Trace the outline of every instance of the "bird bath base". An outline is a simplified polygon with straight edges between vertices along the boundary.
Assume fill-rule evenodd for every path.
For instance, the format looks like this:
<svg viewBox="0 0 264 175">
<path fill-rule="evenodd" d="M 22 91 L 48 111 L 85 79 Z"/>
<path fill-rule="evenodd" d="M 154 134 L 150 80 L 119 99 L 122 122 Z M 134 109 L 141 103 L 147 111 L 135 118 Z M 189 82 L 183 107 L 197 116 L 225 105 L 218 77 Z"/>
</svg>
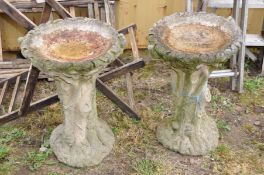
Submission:
<svg viewBox="0 0 264 175">
<path fill-rule="evenodd" d="M 117 33 L 112 27 L 97 20 L 85 18 L 71 18 L 73 19 L 58 20 L 41 25 L 28 33 L 21 41 L 21 48 L 23 55 L 27 58 L 31 59 L 33 65 L 54 78 L 56 83 L 58 96 L 62 105 L 65 121 L 52 132 L 50 140 L 50 145 L 59 161 L 75 167 L 80 167 L 93 166 L 98 164 L 109 154 L 113 147 L 114 141 L 114 136 L 109 126 L 102 120 L 98 118 L 96 106 L 96 90 L 95 83 L 99 72 L 112 62 L 122 53 L 125 46 L 125 40 L 124 36 Z"/>
<path fill-rule="evenodd" d="M 173 99 L 174 113 L 172 117 L 164 119 L 157 128 L 157 138 L 164 146 L 174 151 L 189 155 L 203 155 L 216 148 L 219 136 L 215 121 L 206 114 L 205 108 L 206 102 L 209 102 L 211 98 L 210 93 L 207 87 L 207 82 L 213 67 L 218 64 L 228 59 L 237 52 L 240 42 L 240 29 L 232 19 L 227 19 L 212 14 L 200 13 L 176 13 L 163 19 L 156 23 L 150 31 L 149 38 L 149 50 L 153 57 L 163 59 L 169 63 L 176 78 L 172 87 L 176 87 L 173 93 Z"/>
<path fill-rule="evenodd" d="M 174 69 L 174 73 L 176 74 L 176 89 L 173 93 L 173 99 L 174 113 L 173 117 L 164 119 L 157 129 L 157 137 L 160 142 L 166 147 L 172 150 L 177 151 L 183 154 L 192 155 L 201 155 L 205 154 L 210 150 L 214 149 L 218 143 L 218 130 L 215 121 L 210 117 L 206 113 L 205 108 L 206 102 L 210 102 L 211 96 L 209 90 L 207 87 L 207 80 L 209 75 L 209 71 L 207 66 L 202 66 L 192 71 L 184 72 L 180 69 Z"/>
<path fill-rule="evenodd" d="M 50 140 L 50 145 L 58 159 L 60 161 L 72 166 L 79 167 L 91 166 L 99 164 L 103 159 L 103 158 L 109 154 L 113 147 L 114 141 L 114 136 L 109 126 L 104 121 L 97 117 L 96 102 L 96 89 L 95 87 L 96 75 L 86 78 L 79 78 L 75 79 L 63 77 L 62 79 L 56 81 L 57 91 L 62 104 L 65 118 L 64 123 L 58 126 L 52 133 Z"/>
</svg>

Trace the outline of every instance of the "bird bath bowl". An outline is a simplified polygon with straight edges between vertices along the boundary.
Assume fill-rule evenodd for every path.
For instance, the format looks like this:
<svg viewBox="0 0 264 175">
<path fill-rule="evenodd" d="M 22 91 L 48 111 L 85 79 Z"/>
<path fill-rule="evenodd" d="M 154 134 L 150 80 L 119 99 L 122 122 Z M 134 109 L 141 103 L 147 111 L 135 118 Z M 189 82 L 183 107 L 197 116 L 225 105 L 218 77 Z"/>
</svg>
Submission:
<svg viewBox="0 0 264 175">
<path fill-rule="evenodd" d="M 227 19 L 213 14 L 201 13 L 185 13 L 177 13 L 164 18 L 155 24 L 150 31 L 149 38 L 149 50 L 153 57 L 163 59 L 169 63 L 176 78 L 174 87 L 176 87 L 173 93 L 173 99 L 174 113 L 172 117 L 164 119 L 157 129 L 157 138 L 165 147 L 183 154 L 192 155 L 203 155 L 214 149 L 218 143 L 218 132 L 215 121 L 205 113 L 205 103 L 210 101 L 211 96 L 207 86 L 207 81 L 212 70 L 217 64 L 225 61 L 235 54 L 240 46 L 241 38 L 241 31 L 232 18 Z"/>
<path fill-rule="evenodd" d="M 50 140 L 50 145 L 58 159 L 62 162 L 75 167 L 81 167 L 92 166 L 100 163 L 104 157 L 108 155 L 112 148 L 114 143 L 114 136 L 109 126 L 102 120 L 97 117 L 96 102 L 96 90 L 95 85 L 96 79 L 100 71 L 113 61 L 122 53 L 125 46 L 125 40 L 124 36 L 117 33 L 112 27 L 97 20 L 85 18 L 72 18 L 74 19 L 58 20 L 40 25 L 28 33 L 25 37 L 20 40 L 22 54 L 31 60 L 32 64 L 55 79 L 58 94 L 63 108 L 65 121 L 53 131 Z"/>
</svg>

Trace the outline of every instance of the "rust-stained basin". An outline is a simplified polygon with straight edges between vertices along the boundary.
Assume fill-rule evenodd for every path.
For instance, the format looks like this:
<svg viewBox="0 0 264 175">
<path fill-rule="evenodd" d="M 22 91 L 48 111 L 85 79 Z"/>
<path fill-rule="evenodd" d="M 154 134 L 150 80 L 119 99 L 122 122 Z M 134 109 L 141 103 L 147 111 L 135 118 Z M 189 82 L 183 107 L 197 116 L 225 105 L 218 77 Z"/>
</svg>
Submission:
<svg viewBox="0 0 264 175">
<path fill-rule="evenodd" d="M 193 53 L 197 53 L 204 54 L 210 52 L 215 52 L 222 49 L 228 45 L 230 44 L 231 36 L 226 32 L 225 32 L 218 27 L 216 26 L 209 26 L 201 24 L 196 23 L 193 24 L 181 24 L 176 26 L 172 26 L 164 31 L 164 33 L 162 37 L 162 40 L 172 49 L 184 52 Z"/>
<path fill-rule="evenodd" d="M 226 18 L 212 14 L 198 12 L 200 13 L 189 13 L 176 13 L 170 16 L 168 16 L 157 22 L 151 30 L 149 36 L 149 49 L 155 57 L 168 59 L 188 63 L 195 62 L 213 64 L 223 61 L 230 58 L 237 51 L 240 46 L 241 38 L 241 32 L 239 27 L 237 26 L 232 18 Z"/>
<path fill-rule="evenodd" d="M 80 61 L 88 59 L 92 59 L 97 57 L 103 54 L 108 50 L 111 45 L 112 40 L 104 37 L 100 35 L 96 32 L 83 31 L 75 29 L 71 29 L 73 30 L 68 30 L 56 31 L 52 33 L 48 34 L 42 36 L 43 40 L 43 46 L 40 50 L 42 54 L 48 58 L 63 62 L 70 61 Z"/>
<path fill-rule="evenodd" d="M 87 72 L 99 66 L 105 66 L 117 58 L 113 55 L 120 55 L 125 46 L 125 41 L 124 36 L 120 34 L 109 25 L 98 20 L 85 18 L 73 18 L 71 19 L 61 20 L 61 19 L 43 24 L 30 31 L 25 37 L 21 39 L 21 49 L 24 56 L 30 59 L 35 66 L 46 72 L 50 70 L 62 71 L 69 70 L 73 72 L 79 72 L 83 70 Z"/>
</svg>

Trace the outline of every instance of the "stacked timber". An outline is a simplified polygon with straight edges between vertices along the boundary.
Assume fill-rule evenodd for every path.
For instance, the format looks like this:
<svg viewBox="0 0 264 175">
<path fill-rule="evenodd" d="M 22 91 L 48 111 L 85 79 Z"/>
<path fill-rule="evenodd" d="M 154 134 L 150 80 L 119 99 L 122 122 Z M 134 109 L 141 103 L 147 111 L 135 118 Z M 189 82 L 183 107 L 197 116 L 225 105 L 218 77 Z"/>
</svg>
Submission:
<svg viewBox="0 0 264 175">
<path fill-rule="evenodd" d="M 17 59 L 13 61 L 6 61 L 0 62 L 0 79 L 10 78 L 11 77 L 28 70 L 30 66 L 30 62 L 28 60 L 24 59 Z"/>
<path fill-rule="evenodd" d="M 9 61 L 5 61 L 1 62 L 0 60 L 0 80 L 3 79 L 10 78 L 19 74 L 23 72 L 25 72 L 29 70 L 30 66 L 31 65 L 29 60 L 23 59 L 14 59 L 16 60 Z M 40 73 L 39 78 L 40 79 L 45 79 L 49 77 L 43 73 Z"/>
<path fill-rule="evenodd" d="M 9 2 L 22 12 L 42 12 L 42 11 L 44 4 L 44 0 L 9 0 Z M 57 0 L 58 1 L 64 6 L 67 7 L 72 7 L 70 6 L 79 7 L 84 7 L 86 8 L 88 3 L 94 3 L 95 0 Z M 103 5 L 104 1 L 102 0 L 96 0 L 98 3 L 99 7 L 101 7 Z M 110 4 L 113 4 L 114 2 L 114 0 L 110 1 Z M 1 9 L 0 12 L 2 12 Z"/>
</svg>

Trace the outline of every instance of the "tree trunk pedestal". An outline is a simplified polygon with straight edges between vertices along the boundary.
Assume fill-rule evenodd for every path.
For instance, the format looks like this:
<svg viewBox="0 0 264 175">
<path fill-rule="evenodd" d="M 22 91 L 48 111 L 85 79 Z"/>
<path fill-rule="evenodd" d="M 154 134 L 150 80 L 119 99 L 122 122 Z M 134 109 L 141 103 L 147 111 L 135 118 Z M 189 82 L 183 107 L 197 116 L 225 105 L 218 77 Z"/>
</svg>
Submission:
<svg viewBox="0 0 264 175">
<path fill-rule="evenodd" d="M 84 167 L 97 165 L 109 154 L 113 147 L 114 141 L 114 135 L 110 127 L 102 120 L 98 118 L 96 104 L 96 79 L 101 71 L 109 64 L 122 54 L 125 46 L 125 37 L 120 34 L 109 25 L 98 20 L 78 17 L 52 21 L 41 25 L 32 30 L 21 40 L 20 38 L 22 55 L 31 60 L 33 65 L 42 71 L 53 77 L 56 83 L 58 96 L 62 105 L 65 121 L 52 132 L 50 140 L 50 145 L 59 161 L 74 167 Z"/>
<path fill-rule="evenodd" d="M 188 155 L 204 155 L 217 147 L 219 133 L 215 121 L 206 114 L 205 107 L 206 102 L 209 102 L 211 97 L 207 85 L 209 76 L 213 69 L 220 63 L 224 62 L 232 57 L 236 53 L 241 44 L 241 31 L 232 18 L 227 19 L 213 14 L 209 14 L 202 12 L 192 13 L 187 12 L 183 13 L 176 13 L 166 17 L 157 22 L 150 31 L 149 36 L 149 51 L 153 57 L 166 61 L 171 67 L 175 75 L 176 79 L 173 83 L 174 90 L 173 95 L 173 102 L 174 112 L 172 117 L 164 119 L 157 128 L 157 139 L 166 147 L 177 152 Z"/>
<path fill-rule="evenodd" d="M 210 117 L 206 113 L 205 108 L 206 102 L 210 102 L 210 93 L 207 87 L 207 82 L 209 74 L 207 66 L 201 66 L 196 70 L 185 72 L 179 69 L 174 69 L 174 72 L 176 75 L 177 80 L 175 81 L 176 85 L 175 84 L 176 89 L 173 93 L 173 100 L 174 114 L 172 117 L 164 119 L 157 129 L 157 137 L 160 142 L 166 147 L 177 152 L 188 155 L 203 155 L 212 150 L 217 146 L 218 142 L 218 130 L 215 121 Z"/>
<path fill-rule="evenodd" d="M 114 141 L 114 136 L 111 129 L 104 121 L 97 117 L 96 100 L 96 89 L 95 87 L 96 75 L 94 75 L 88 79 L 75 79 L 65 78 L 56 80 L 58 94 L 63 108 L 65 121 L 52 132 L 50 140 L 50 145 L 58 159 L 62 162 L 75 167 L 81 167 L 97 165 L 103 160 L 103 158 L 109 154 L 113 147 Z"/>
</svg>

